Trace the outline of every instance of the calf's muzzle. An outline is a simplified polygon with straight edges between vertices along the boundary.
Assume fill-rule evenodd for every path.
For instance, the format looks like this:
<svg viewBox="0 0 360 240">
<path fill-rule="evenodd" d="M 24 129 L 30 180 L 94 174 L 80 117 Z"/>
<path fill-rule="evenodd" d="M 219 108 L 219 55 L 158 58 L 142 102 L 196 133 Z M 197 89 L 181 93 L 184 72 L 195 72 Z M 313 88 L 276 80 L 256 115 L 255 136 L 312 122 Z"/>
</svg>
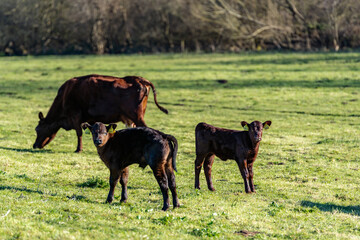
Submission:
<svg viewBox="0 0 360 240">
<path fill-rule="evenodd" d="M 100 139 L 95 139 L 94 142 L 94 144 L 98 146 L 99 145 L 103 143 L 104 142 Z"/>
</svg>

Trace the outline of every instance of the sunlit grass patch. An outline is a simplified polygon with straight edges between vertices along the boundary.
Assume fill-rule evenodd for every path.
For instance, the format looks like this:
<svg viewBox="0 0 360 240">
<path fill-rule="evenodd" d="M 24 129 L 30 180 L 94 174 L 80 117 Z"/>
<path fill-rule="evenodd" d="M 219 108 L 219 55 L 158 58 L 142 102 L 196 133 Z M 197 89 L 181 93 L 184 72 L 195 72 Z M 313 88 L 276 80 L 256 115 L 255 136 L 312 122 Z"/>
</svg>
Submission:
<svg viewBox="0 0 360 240">
<path fill-rule="evenodd" d="M 186 239 L 209 238 L 232 239 L 357 239 L 360 235 L 359 221 L 360 183 L 359 157 L 360 129 L 359 125 L 360 109 L 360 70 L 358 53 L 271 53 L 243 54 L 182 55 L 171 54 L 159 55 L 55 56 L 0 58 L 0 236 L 6 239 L 95 239 L 118 238 L 141 239 Z M 105 203 L 109 188 L 109 172 L 98 156 L 90 135 L 83 134 L 84 152 L 75 155 L 76 135 L 74 131 L 60 130 L 54 140 L 44 149 L 32 150 L 39 110 L 46 114 L 61 84 L 69 78 L 91 73 L 121 76 L 138 74 L 153 82 L 157 90 L 159 103 L 169 110 L 169 116 L 157 110 L 150 93 L 145 120 L 149 126 L 175 136 L 179 142 L 176 179 L 180 208 L 163 213 L 161 192 L 150 168 L 142 169 L 135 165 L 130 166 L 127 204 L 120 203 L 121 184 L 116 187 L 114 201 L 111 205 Z M 221 127 L 241 130 L 241 120 L 273 121 L 271 128 L 264 132 L 258 156 L 254 166 L 256 194 L 245 194 L 242 177 L 234 160 L 225 162 L 215 157 L 212 175 L 215 192 L 207 190 L 204 172 L 200 174 L 201 190 L 194 190 L 195 125 L 202 121 Z M 118 128 L 124 128 L 120 122 Z"/>
</svg>

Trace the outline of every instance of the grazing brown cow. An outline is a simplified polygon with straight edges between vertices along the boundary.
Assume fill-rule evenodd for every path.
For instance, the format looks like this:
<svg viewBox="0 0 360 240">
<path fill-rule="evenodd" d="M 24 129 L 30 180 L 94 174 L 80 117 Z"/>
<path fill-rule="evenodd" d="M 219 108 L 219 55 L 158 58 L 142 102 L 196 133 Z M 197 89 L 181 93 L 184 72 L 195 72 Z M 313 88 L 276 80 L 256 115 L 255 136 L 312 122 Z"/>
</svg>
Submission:
<svg viewBox="0 0 360 240">
<path fill-rule="evenodd" d="M 144 118 L 150 86 L 153 90 L 155 105 L 166 114 L 168 111 L 159 105 L 156 98 L 156 92 L 153 84 L 149 81 L 141 77 L 131 76 L 120 78 L 110 76 L 92 75 L 76 77 L 67 81 L 59 88 L 58 93 L 46 117 L 40 112 L 39 117 L 40 121 L 36 128 L 37 136 L 33 148 L 42 148 L 50 142 L 51 142 L 60 128 L 67 130 L 75 129 L 78 137 L 78 143 L 76 152 L 82 151 L 82 134 L 81 123 L 86 122 L 93 123 L 99 121 L 106 123 L 111 123 L 120 121 L 124 122 L 127 126 L 146 126 Z"/>
<path fill-rule="evenodd" d="M 219 128 L 210 125 L 205 123 L 199 123 L 196 127 L 195 131 L 196 141 L 195 179 L 195 188 L 200 189 L 199 175 L 204 162 L 204 170 L 209 190 L 214 191 L 211 176 L 211 171 L 215 155 L 224 161 L 228 159 L 233 159 L 237 163 L 244 181 L 246 194 L 247 193 L 255 192 L 253 180 L 253 164 L 257 156 L 261 139 L 262 139 L 262 130 L 270 127 L 272 121 L 267 121 L 263 123 L 255 121 L 250 124 L 242 120 L 241 125 L 248 131 L 241 131 Z"/>
<path fill-rule="evenodd" d="M 172 195 L 174 208 L 179 207 L 179 202 L 177 197 L 174 170 L 176 171 L 176 157 L 178 146 L 176 138 L 153 129 L 145 127 L 141 127 L 121 130 L 115 132 L 116 124 L 111 124 L 107 126 L 98 122 L 93 125 L 87 123 L 81 124 L 84 129 L 89 128 L 92 133 L 94 143 L 97 148 L 98 154 L 110 171 L 110 190 L 106 201 L 109 203 L 113 202 L 114 190 L 119 178 L 122 187 L 121 202 L 126 202 L 127 198 L 127 184 L 129 171 L 128 166 L 135 163 L 139 164 L 140 167 L 144 168 L 149 164 L 159 185 L 162 193 L 164 202 L 162 210 L 166 211 L 169 207 L 169 202 L 168 189 L 170 188 Z"/>
</svg>

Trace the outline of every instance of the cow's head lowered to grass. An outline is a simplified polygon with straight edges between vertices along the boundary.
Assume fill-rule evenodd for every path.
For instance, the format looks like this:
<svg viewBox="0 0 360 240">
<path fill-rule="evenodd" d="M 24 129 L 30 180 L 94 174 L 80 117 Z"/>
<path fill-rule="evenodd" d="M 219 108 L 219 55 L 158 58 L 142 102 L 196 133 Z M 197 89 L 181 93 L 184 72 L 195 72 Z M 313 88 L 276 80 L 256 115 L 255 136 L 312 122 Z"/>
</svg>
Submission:
<svg viewBox="0 0 360 240">
<path fill-rule="evenodd" d="M 43 148 L 49 143 L 53 140 L 56 135 L 57 132 L 60 128 L 56 122 L 53 122 L 49 123 L 43 115 L 42 112 L 39 112 L 39 123 L 35 129 L 37 134 L 36 142 L 32 145 L 34 149 L 39 148 Z"/>
</svg>

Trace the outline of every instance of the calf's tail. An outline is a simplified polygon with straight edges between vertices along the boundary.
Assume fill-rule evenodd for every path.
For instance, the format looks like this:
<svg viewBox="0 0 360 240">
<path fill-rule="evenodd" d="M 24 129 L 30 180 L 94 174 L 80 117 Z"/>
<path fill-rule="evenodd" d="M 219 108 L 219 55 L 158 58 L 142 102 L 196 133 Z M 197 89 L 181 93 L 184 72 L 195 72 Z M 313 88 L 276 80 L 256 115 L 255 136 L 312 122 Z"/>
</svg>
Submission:
<svg viewBox="0 0 360 240">
<path fill-rule="evenodd" d="M 170 135 L 166 135 L 167 140 L 168 140 L 170 145 L 172 149 L 171 148 L 172 154 L 172 164 L 173 168 L 177 173 L 176 163 L 176 159 L 178 148 L 178 144 L 177 140 L 174 136 Z"/>
<path fill-rule="evenodd" d="M 141 78 L 143 84 L 148 85 L 150 86 L 153 92 L 154 97 L 154 101 L 157 107 L 162 111 L 167 114 L 168 114 L 168 110 L 158 104 L 157 99 L 156 90 L 153 84 L 149 81 L 143 78 Z"/>
</svg>

